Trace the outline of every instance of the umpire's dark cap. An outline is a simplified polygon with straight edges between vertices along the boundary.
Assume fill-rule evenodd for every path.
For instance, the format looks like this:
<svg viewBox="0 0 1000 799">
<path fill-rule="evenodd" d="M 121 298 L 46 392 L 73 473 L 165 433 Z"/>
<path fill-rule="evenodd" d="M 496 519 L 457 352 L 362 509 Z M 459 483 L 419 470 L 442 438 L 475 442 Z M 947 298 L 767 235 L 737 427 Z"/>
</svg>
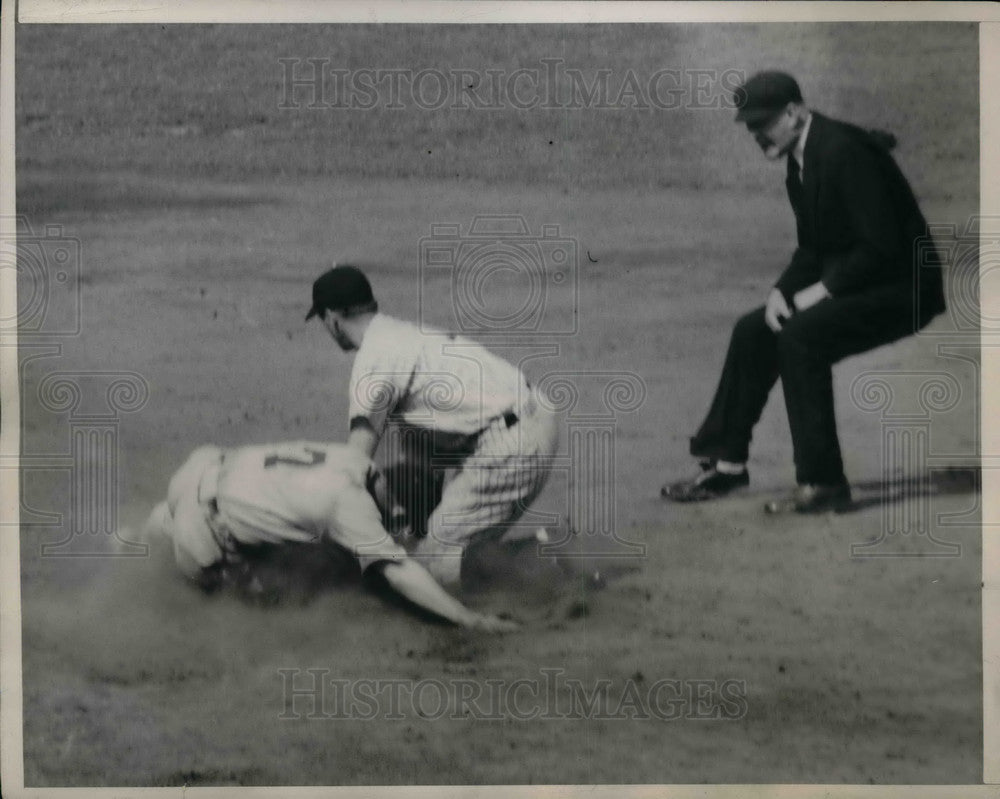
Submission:
<svg viewBox="0 0 1000 799">
<path fill-rule="evenodd" d="M 333 310 L 342 310 L 372 303 L 374 299 L 370 283 L 364 274 L 358 268 L 348 265 L 338 265 L 328 270 L 314 281 L 312 289 L 312 305 L 306 317 L 306 321 L 328 309 Z"/>
<path fill-rule="evenodd" d="M 734 91 L 734 100 L 737 108 L 736 123 L 745 122 L 750 128 L 764 125 L 779 115 L 789 102 L 801 103 L 803 99 L 799 86 L 795 79 L 786 73 L 778 71 L 763 71 L 753 75 Z"/>
</svg>

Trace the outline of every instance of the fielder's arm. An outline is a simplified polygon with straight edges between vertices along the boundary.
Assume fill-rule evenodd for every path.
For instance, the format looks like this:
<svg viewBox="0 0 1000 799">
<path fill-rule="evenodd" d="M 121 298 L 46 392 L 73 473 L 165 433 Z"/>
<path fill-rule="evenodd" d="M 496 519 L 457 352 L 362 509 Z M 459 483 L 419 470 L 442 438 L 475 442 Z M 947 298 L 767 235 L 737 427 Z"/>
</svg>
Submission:
<svg viewBox="0 0 1000 799">
<path fill-rule="evenodd" d="M 518 629 L 518 625 L 514 622 L 502 619 L 498 617 L 474 612 L 444 590 L 424 568 L 414 560 L 404 559 L 396 561 L 377 561 L 370 568 L 380 568 L 385 579 L 394 590 L 414 604 L 460 626 L 491 632 L 509 632 Z"/>
</svg>

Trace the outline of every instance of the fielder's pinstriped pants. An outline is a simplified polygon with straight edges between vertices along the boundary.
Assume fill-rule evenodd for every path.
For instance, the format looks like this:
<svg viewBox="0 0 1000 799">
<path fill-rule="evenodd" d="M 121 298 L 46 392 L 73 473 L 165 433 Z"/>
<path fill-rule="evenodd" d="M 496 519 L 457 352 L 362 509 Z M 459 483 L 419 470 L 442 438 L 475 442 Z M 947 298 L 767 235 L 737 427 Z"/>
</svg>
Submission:
<svg viewBox="0 0 1000 799">
<path fill-rule="evenodd" d="M 510 428 L 502 417 L 497 418 L 479 435 L 475 450 L 463 463 L 455 476 L 446 484 L 440 501 L 427 522 L 427 534 L 411 553 L 443 585 L 451 587 L 460 582 L 462 554 L 471 541 L 501 534 L 522 515 L 543 489 L 549 475 L 558 437 L 556 418 L 543 401 L 534 402 L 534 410 L 521 416 Z"/>
</svg>

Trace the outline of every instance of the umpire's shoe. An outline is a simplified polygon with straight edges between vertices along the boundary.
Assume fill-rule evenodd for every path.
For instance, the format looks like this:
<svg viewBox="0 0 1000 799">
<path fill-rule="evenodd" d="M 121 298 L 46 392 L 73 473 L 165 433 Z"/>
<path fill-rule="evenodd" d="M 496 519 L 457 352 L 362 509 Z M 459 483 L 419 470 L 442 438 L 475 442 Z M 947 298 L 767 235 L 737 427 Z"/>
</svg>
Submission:
<svg viewBox="0 0 1000 799">
<path fill-rule="evenodd" d="M 804 514 L 821 513 L 829 511 L 838 512 L 843 512 L 851 509 L 851 497 L 850 486 L 846 483 L 832 485 L 800 484 L 796 489 L 793 500 L 795 512 Z"/>
<path fill-rule="evenodd" d="M 733 474 L 721 472 L 712 464 L 706 468 L 697 477 L 688 480 L 665 485 L 661 488 L 661 496 L 676 502 L 697 502 L 718 499 L 737 489 L 745 487 L 749 484 L 749 474 L 745 468 L 741 472 Z"/>
<path fill-rule="evenodd" d="M 803 514 L 817 514 L 829 512 L 842 513 L 853 509 L 850 487 L 846 482 L 836 484 L 799 484 L 791 496 L 787 498 L 769 501 L 765 505 L 765 512 L 773 514 L 792 512 Z"/>
</svg>

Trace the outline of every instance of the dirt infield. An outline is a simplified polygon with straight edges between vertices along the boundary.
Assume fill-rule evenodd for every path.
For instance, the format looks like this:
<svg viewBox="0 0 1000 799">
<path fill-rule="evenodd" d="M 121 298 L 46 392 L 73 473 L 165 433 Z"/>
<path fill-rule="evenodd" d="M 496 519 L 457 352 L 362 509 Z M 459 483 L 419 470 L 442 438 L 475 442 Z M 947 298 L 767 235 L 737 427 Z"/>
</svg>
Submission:
<svg viewBox="0 0 1000 799">
<path fill-rule="evenodd" d="M 665 505 L 657 495 L 662 480 L 688 472 L 687 441 L 713 388 L 733 320 L 761 301 L 790 251 L 794 234 L 779 168 L 769 167 L 724 112 L 600 112 L 499 113 L 488 120 L 426 111 L 356 117 L 276 112 L 277 57 L 345 54 L 353 69 L 396 51 L 392 64 L 446 63 L 444 44 L 470 64 L 478 41 L 484 65 L 555 53 L 584 68 L 694 63 L 752 70 L 779 43 L 822 109 L 899 133 L 900 155 L 929 219 L 962 226 L 977 209 L 975 29 L 971 28 L 819 26 L 635 29 L 632 56 L 622 56 L 624 33 L 570 34 L 566 45 L 512 28 L 486 41 L 470 27 L 435 32 L 397 52 L 392 32 L 210 29 L 182 50 L 180 32 L 84 30 L 45 26 L 19 32 L 18 204 L 37 232 L 54 223 L 80 244 L 80 331 L 58 339 L 22 339 L 23 481 L 22 574 L 25 778 L 28 786 L 790 782 L 967 783 L 982 779 L 981 542 L 976 487 L 944 468 L 974 466 L 978 452 L 978 346 L 949 315 L 921 336 L 848 360 L 835 373 L 846 468 L 863 506 L 855 513 L 809 519 L 764 516 L 763 501 L 793 483 L 790 443 L 779 391 L 755 434 L 751 491 L 718 505 Z M 604 590 L 552 575 L 530 557 L 466 597 L 472 606 L 507 612 L 525 624 L 521 633 L 492 639 L 418 619 L 355 582 L 301 606 L 250 608 L 227 596 L 204 598 L 180 583 L 160 545 L 143 558 L 81 557 L 123 549 L 110 535 L 73 535 L 74 475 L 105 460 L 70 463 L 76 435 L 112 443 L 119 482 L 115 528 L 129 540 L 187 452 L 197 445 L 345 438 L 349 363 L 318 324 L 303 325 L 310 282 L 332 259 L 366 267 L 385 312 L 444 325 L 454 318 L 446 281 L 426 282 L 418 246 L 436 222 L 470 224 L 475 214 L 518 214 L 536 235 L 547 224 L 578 246 L 578 291 L 548 298 L 549 323 L 573 336 L 533 335 L 493 347 L 521 359 L 532 381 L 563 373 L 580 389 L 579 405 L 564 414 L 562 453 L 581 423 L 611 432 L 615 458 L 592 485 L 567 460 L 536 505 L 536 511 L 573 516 L 572 498 L 598 497 L 614 506 L 614 534 L 582 532 L 574 551 L 600 551 L 609 580 Z M 103 422 L 94 415 L 124 372 L 141 398 Z M 929 79 L 953 80 L 952 118 L 915 102 Z M 51 391 L 57 371 L 97 392 L 74 410 Z M 890 429 L 926 436 L 927 451 L 892 461 Z M 634 381 L 632 398 L 606 411 L 607 382 L 623 375 Z M 882 377 L 895 392 L 890 410 L 856 381 Z M 907 483 L 915 463 L 938 470 L 925 490 Z M 82 65 L 76 75 L 67 59 L 75 42 Z M 446 164 L 416 157 L 438 147 Z M 929 402 L 920 391 L 944 373 Z M 674 57 L 655 57 L 666 40 Z"/>
</svg>

